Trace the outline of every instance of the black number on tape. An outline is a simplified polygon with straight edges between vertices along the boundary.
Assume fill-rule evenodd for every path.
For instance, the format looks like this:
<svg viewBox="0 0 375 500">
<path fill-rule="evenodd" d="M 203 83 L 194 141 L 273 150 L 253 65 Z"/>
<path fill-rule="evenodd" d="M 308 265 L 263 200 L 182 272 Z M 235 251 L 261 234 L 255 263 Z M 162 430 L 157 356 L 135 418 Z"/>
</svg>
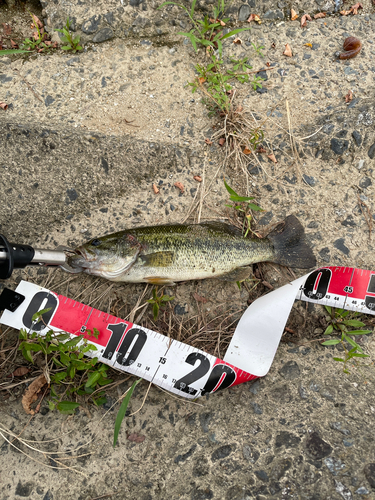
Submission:
<svg viewBox="0 0 375 500">
<path fill-rule="evenodd" d="M 119 348 L 117 356 L 117 363 L 118 363 L 124 366 L 130 366 L 136 360 L 140 353 L 143 347 L 147 340 L 147 336 L 146 332 L 138 328 L 131 328 L 126 334 L 124 339 Z M 129 354 L 126 359 L 124 357 L 133 342 L 135 341 L 133 346 Z"/>
<path fill-rule="evenodd" d="M 372 311 L 374 311 L 375 309 L 375 297 L 373 296 L 366 295 L 365 298 L 365 303 L 366 307 Z M 375 274 L 372 274 L 370 277 L 369 283 L 367 288 L 367 292 L 375 294 Z"/>
<path fill-rule="evenodd" d="M 32 327 L 34 331 L 40 331 L 44 329 L 48 324 L 58 305 L 58 301 L 56 297 L 52 294 L 48 292 L 41 291 L 36 293 L 31 300 L 23 316 L 22 321 L 26 328 L 30 328 Z M 43 314 L 41 318 L 36 324 L 32 326 L 32 316 L 36 313 L 42 309 L 49 309 L 51 310 Z M 41 307 L 42 303 L 47 299 L 46 304 Z"/>
<path fill-rule="evenodd" d="M 305 296 L 313 300 L 320 300 L 324 298 L 328 290 L 329 285 L 332 274 L 331 270 L 327 269 L 322 269 L 314 271 L 310 274 L 305 283 L 303 292 Z"/>
<path fill-rule="evenodd" d="M 192 371 L 186 375 L 175 382 L 174 387 L 179 390 L 183 392 L 195 395 L 198 391 L 188 386 L 198 380 L 202 377 L 209 371 L 210 367 L 210 363 L 206 356 L 200 353 L 192 353 L 187 356 L 185 362 L 194 366 L 197 361 L 201 363 Z"/>
<path fill-rule="evenodd" d="M 109 324 L 106 328 L 112 332 L 112 334 L 102 356 L 107 359 L 111 359 L 123 335 L 123 334 L 127 327 L 127 324 L 123 323 L 119 323 L 117 324 Z"/>
<path fill-rule="evenodd" d="M 371 293 L 375 293 L 375 274 L 372 274 L 370 278 L 369 284 L 368 285 L 367 292 Z"/>
<path fill-rule="evenodd" d="M 202 391 L 202 395 L 208 393 L 226 388 L 230 386 L 234 382 L 236 378 L 236 374 L 232 368 L 228 366 L 221 364 L 217 364 L 213 369 L 208 380 L 205 385 Z"/>
</svg>

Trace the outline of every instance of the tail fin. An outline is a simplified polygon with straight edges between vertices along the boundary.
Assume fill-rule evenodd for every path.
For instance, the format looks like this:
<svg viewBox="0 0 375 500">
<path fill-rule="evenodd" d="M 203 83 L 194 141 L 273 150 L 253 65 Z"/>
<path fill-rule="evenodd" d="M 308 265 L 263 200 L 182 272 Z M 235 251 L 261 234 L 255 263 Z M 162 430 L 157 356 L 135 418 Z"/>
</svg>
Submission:
<svg viewBox="0 0 375 500">
<path fill-rule="evenodd" d="M 268 238 L 274 247 L 276 255 L 274 262 L 283 265 L 297 268 L 306 269 L 316 266 L 316 259 L 311 249 L 307 243 L 305 237 L 304 229 L 300 222 L 294 215 L 286 217 L 285 221 L 277 225 L 275 229 L 269 233 Z"/>
</svg>

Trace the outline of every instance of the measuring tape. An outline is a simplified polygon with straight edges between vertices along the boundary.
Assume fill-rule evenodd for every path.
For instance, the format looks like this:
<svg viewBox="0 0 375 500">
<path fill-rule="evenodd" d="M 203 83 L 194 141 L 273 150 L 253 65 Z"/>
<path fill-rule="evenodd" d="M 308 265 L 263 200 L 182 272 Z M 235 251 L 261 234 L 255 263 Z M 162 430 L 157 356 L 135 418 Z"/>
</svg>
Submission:
<svg viewBox="0 0 375 500">
<path fill-rule="evenodd" d="M 18 329 L 24 328 L 44 335 L 50 330 L 70 333 L 72 337 L 82 335 L 90 341 L 98 350 L 85 353 L 91 357 L 98 357 L 99 361 L 149 381 L 169 391 L 188 398 L 194 398 L 245 382 L 265 375 L 270 368 L 295 299 L 371 314 L 375 314 L 375 271 L 343 267 L 324 267 L 304 276 L 254 301 L 241 318 L 223 360 L 198 349 L 143 327 L 93 308 L 29 282 L 21 281 L 15 291 L 26 298 L 14 313 L 6 309 L 0 319 L 2 324 Z M 43 309 L 50 309 L 36 322 L 32 322 L 33 315 Z M 95 327 L 99 332 L 98 339 L 86 333 L 88 329 L 92 332 Z"/>
</svg>

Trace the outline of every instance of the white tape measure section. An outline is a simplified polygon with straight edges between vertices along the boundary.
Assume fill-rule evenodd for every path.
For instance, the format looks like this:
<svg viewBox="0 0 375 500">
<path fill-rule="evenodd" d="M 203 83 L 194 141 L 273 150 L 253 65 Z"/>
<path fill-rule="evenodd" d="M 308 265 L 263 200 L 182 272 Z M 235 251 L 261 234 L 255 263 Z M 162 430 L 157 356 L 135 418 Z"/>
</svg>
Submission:
<svg viewBox="0 0 375 500">
<path fill-rule="evenodd" d="M 307 277 L 305 276 L 290 283 L 259 298 L 252 303 L 240 319 L 225 355 L 224 360 L 247 372 L 255 374 L 259 377 L 266 375 L 271 366 L 282 336 L 284 328 L 297 294 Z"/>
</svg>

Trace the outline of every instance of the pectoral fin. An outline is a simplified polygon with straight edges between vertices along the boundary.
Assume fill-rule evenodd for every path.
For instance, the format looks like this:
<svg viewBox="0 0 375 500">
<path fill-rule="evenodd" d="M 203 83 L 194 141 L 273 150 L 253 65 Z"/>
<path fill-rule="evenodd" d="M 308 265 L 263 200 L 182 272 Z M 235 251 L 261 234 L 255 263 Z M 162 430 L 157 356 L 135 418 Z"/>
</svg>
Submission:
<svg viewBox="0 0 375 500">
<path fill-rule="evenodd" d="M 168 285 L 172 286 L 176 284 L 171 280 L 167 278 L 163 277 L 159 277 L 153 276 L 151 277 L 144 277 L 143 280 L 144 281 L 150 284 L 157 285 Z"/>
<path fill-rule="evenodd" d="M 166 251 L 162 252 L 158 252 L 152 253 L 146 255 L 142 255 L 138 258 L 144 263 L 145 266 L 156 267 L 168 267 L 173 264 L 174 256 L 174 252 L 170 251 Z"/>
<path fill-rule="evenodd" d="M 253 270 L 249 267 L 239 267 L 229 272 L 217 277 L 217 279 L 225 281 L 235 282 L 239 281 L 243 281 L 249 277 L 252 271 Z"/>
</svg>

